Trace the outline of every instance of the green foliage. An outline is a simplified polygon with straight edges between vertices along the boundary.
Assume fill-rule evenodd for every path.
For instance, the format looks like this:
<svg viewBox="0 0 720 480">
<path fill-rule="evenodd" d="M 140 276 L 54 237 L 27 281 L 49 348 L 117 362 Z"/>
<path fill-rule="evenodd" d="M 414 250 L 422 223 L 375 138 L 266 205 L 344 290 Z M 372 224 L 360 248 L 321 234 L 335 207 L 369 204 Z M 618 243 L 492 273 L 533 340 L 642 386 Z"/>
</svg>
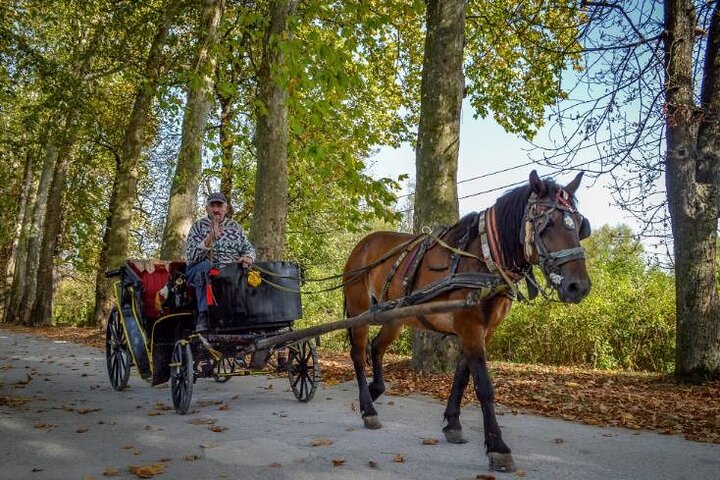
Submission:
<svg viewBox="0 0 720 480">
<path fill-rule="evenodd" d="M 501 0 L 497 1 L 468 1 L 466 33 L 466 74 L 470 101 L 478 116 L 485 117 L 492 113 L 495 120 L 509 132 L 515 132 L 532 139 L 538 127 L 542 126 L 546 107 L 565 95 L 560 88 L 560 74 L 567 68 L 578 68 L 581 48 L 577 41 L 580 27 L 585 20 L 577 2 L 564 0 L 540 1 Z"/>
<path fill-rule="evenodd" d="M 496 332 L 489 346 L 492 357 L 512 361 L 561 365 L 583 365 L 598 368 L 615 368 L 669 372 L 673 367 L 675 334 L 674 281 L 672 276 L 656 268 L 647 268 L 642 258 L 642 250 L 634 241 L 629 227 L 604 227 L 594 233 L 586 242 L 588 270 L 593 284 L 591 293 L 578 305 L 568 305 L 555 302 L 551 303 L 539 299 L 531 303 L 516 303 Z"/>
<path fill-rule="evenodd" d="M 55 325 L 83 326 L 91 316 L 94 307 L 95 295 L 95 281 L 94 274 L 90 273 L 76 273 L 75 275 L 63 278 L 59 283 L 55 295 L 53 311 L 53 320 Z"/>
</svg>

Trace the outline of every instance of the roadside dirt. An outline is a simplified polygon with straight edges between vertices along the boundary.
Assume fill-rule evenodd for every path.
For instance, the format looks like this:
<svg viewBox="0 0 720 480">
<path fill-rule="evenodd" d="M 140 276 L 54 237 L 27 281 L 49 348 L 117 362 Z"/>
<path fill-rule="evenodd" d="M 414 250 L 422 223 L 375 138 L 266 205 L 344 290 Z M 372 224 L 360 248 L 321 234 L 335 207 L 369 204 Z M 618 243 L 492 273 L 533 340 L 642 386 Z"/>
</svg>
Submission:
<svg viewBox="0 0 720 480">
<path fill-rule="evenodd" d="M 720 382 L 712 382 L 702 385 L 684 385 L 675 383 L 672 379 L 656 374 L 583 369 L 579 368 L 543 366 L 490 361 L 490 366 L 497 402 L 506 414 L 531 413 L 599 426 L 616 426 L 639 430 L 645 429 L 667 434 L 680 434 L 693 441 L 720 444 Z M 423 374 L 411 371 L 408 358 L 388 356 L 385 363 L 386 381 L 393 386 L 386 392 L 392 395 L 426 394 L 446 401 L 452 382 L 452 374 Z M 104 348 L 104 335 L 95 329 L 68 327 L 21 327 L 3 324 L 3 328 L 57 340 L 62 340 Z M 353 369 L 347 354 L 323 351 L 320 363 L 323 381 L 329 385 L 354 379 Z M 472 382 L 465 393 L 464 402 L 476 402 Z"/>
</svg>

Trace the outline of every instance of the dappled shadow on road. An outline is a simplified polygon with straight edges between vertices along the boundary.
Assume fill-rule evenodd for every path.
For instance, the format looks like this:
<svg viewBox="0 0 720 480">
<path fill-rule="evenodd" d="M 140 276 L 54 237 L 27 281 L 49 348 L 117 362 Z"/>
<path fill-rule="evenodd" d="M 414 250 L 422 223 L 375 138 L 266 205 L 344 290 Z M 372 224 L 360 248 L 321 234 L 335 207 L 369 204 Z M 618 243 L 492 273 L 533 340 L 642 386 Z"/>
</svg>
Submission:
<svg viewBox="0 0 720 480">
<path fill-rule="evenodd" d="M 599 426 L 615 426 L 639 430 L 646 429 L 668 434 L 681 434 L 690 440 L 720 444 L 720 382 L 713 382 L 702 385 L 680 385 L 668 378 L 656 374 L 624 372 L 490 362 L 497 402 L 503 406 L 507 415 L 526 412 Z M 426 394 L 446 401 L 452 381 L 452 374 L 420 374 L 409 369 L 409 359 L 388 355 L 386 363 L 386 381 L 391 384 L 390 395 Z M 19 327 L 2 324 L 1 328 L 104 348 L 104 335 L 96 329 L 61 327 Z M 320 365 L 323 381 L 329 385 L 355 379 L 348 354 L 321 351 Z M 472 388 L 468 387 L 464 403 L 476 402 Z"/>
</svg>

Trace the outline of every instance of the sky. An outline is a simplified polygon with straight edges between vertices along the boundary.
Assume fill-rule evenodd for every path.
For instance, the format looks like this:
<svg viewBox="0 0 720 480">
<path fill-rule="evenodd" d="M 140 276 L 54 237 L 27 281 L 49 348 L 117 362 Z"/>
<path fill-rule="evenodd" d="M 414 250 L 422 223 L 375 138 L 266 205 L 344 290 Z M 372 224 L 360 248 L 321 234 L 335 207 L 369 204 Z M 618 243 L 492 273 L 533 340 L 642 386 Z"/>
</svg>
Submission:
<svg viewBox="0 0 720 480">
<path fill-rule="evenodd" d="M 566 184 L 574 178 L 577 172 L 566 172 L 559 174 L 554 170 L 542 165 L 530 165 L 471 181 L 461 182 L 464 180 L 524 164 L 532 160 L 529 154 L 531 146 L 517 135 L 507 133 L 491 119 L 474 119 L 469 105 L 465 103 L 462 111 L 458 173 L 458 193 L 461 215 L 490 207 L 509 187 L 479 195 L 472 194 L 527 180 L 532 169 L 536 169 L 541 177 L 551 176 L 561 184 Z M 637 222 L 615 205 L 604 177 L 594 178 L 586 174 L 577 193 L 579 211 L 588 218 L 593 226 L 628 224 L 636 232 L 639 228 Z M 382 148 L 371 160 L 370 172 L 376 178 L 385 177 L 396 178 L 402 174 L 409 174 L 409 180 L 401 182 L 403 189 L 400 195 L 407 194 L 415 175 L 415 152 L 411 145 L 403 145 L 400 149 Z"/>
</svg>

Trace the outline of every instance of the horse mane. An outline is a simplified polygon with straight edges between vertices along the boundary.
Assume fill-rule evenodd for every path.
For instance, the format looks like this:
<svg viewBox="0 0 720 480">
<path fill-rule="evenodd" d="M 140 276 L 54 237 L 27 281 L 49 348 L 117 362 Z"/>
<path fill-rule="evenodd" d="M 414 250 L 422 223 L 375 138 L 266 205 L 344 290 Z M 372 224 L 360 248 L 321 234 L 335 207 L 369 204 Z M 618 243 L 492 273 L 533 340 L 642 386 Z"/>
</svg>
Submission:
<svg viewBox="0 0 720 480">
<path fill-rule="evenodd" d="M 452 246 L 457 247 L 462 238 L 469 229 L 470 233 L 469 239 L 472 240 L 478 231 L 478 214 L 474 212 L 464 216 L 456 223 L 450 227 L 443 240 Z"/>
<path fill-rule="evenodd" d="M 531 194 L 531 188 L 528 183 L 507 192 L 498 199 L 495 204 L 495 211 L 496 225 L 506 266 L 511 270 L 518 270 L 524 268 L 528 265 L 523 252 L 522 241 L 520 237 L 525 210 Z M 550 196 L 554 196 L 558 189 L 563 188 L 550 178 L 543 179 Z"/>
<path fill-rule="evenodd" d="M 495 212 L 496 224 L 506 268 L 517 271 L 528 267 L 526 261 L 520 236 L 526 207 L 531 194 L 531 187 L 529 183 L 506 192 L 495 202 Z M 474 212 L 466 215 L 449 228 L 443 239 L 450 245 L 457 247 L 461 239 L 469 229 L 471 241 L 478 232 L 479 213 Z M 555 193 L 563 187 L 550 178 L 543 179 L 548 190 L 548 196 L 554 197 Z M 576 202 L 574 195 L 572 202 Z"/>
</svg>

